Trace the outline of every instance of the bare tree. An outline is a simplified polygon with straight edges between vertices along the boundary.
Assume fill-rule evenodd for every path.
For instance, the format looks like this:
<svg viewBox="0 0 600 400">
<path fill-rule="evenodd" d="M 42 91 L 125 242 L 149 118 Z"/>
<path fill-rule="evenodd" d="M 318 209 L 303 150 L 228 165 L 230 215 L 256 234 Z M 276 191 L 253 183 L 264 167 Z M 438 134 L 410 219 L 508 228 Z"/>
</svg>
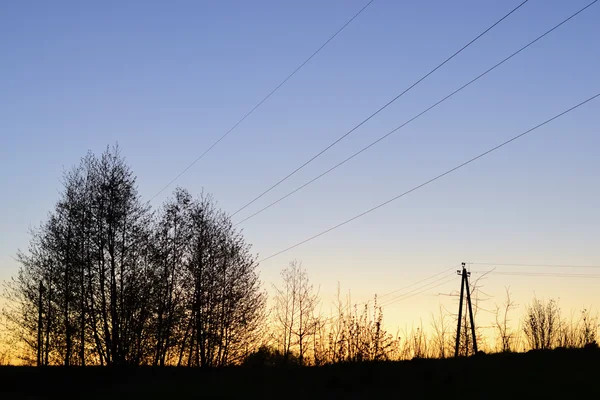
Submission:
<svg viewBox="0 0 600 400">
<path fill-rule="evenodd" d="M 435 356 L 439 358 L 445 358 L 451 350 L 452 340 L 451 334 L 452 330 L 450 323 L 448 314 L 440 304 L 439 309 L 439 314 L 437 317 L 432 313 L 431 315 L 432 339 L 432 346 L 436 349 Z"/>
<path fill-rule="evenodd" d="M 561 328 L 561 314 L 560 309 L 556 300 L 552 299 L 545 302 L 534 297 L 532 303 L 527 307 L 523 322 L 523 331 L 529 345 L 530 349 L 537 350 L 545 350 L 553 348 L 557 342 Z"/>
<path fill-rule="evenodd" d="M 101 364 L 137 362 L 134 344 L 140 337 L 148 316 L 144 311 L 147 303 L 144 276 L 141 272 L 149 210 L 140 203 L 134 176 L 116 146 L 108 149 L 98 158 L 90 153 L 82 159 L 80 164 L 64 174 L 61 197 L 45 223 L 33 232 L 29 251 L 17 253 L 21 268 L 13 281 L 6 286 L 6 294 L 13 307 L 8 316 L 20 326 L 20 336 L 42 364 L 84 365 L 88 361 Z"/>
<path fill-rule="evenodd" d="M 505 301 L 501 306 L 497 305 L 494 313 L 495 317 L 494 325 L 497 337 L 499 350 L 503 352 L 509 352 L 513 351 L 514 347 L 515 332 L 510 327 L 509 312 L 518 306 L 512 301 L 509 287 L 505 287 Z"/>
<path fill-rule="evenodd" d="M 175 190 L 175 200 L 167 203 L 154 222 L 148 206 L 143 204 L 137 190 L 136 179 L 117 146 L 105 150 L 99 158 L 90 153 L 63 176 L 63 192 L 47 220 L 32 232 L 28 252 L 18 252 L 19 272 L 4 286 L 8 305 L 3 313 L 13 337 L 24 344 L 23 363 L 44 365 L 56 364 L 71 365 L 153 364 L 184 363 L 188 365 L 217 366 L 240 362 L 254 344 L 265 306 L 265 296 L 260 288 L 255 259 L 240 233 L 235 231 L 229 218 L 216 208 L 208 195 L 196 200 L 183 190 Z"/>
<path fill-rule="evenodd" d="M 329 354 L 327 346 L 328 340 L 328 333 L 327 329 L 329 320 L 325 318 L 320 315 L 314 316 L 314 324 L 315 328 L 312 334 L 312 341 L 313 363 L 315 366 L 319 366 L 323 365 L 327 363 L 329 359 Z"/>
<path fill-rule="evenodd" d="M 222 366 L 242 362 L 256 341 L 256 333 L 264 317 L 265 295 L 262 291 L 256 270 L 257 265 L 255 257 L 250 254 L 250 246 L 246 244 L 241 234 L 234 230 L 229 217 L 215 207 L 212 197 L 203 194 L 197 199 L 191 200 L 186 216 L 189 232 L 189 236 L 181 271 L 181 296 L 184 308 L 180 326 L 185 327 L 180 331 L 177 364 L 192 366 Z M 186 198 L 185 193 L 179 193 L 178 198 Z"/>
<path fill-rule="evenodd" d="M 590 309 L 584 309 L 581 313 L 581 322 L 579 332 L 579 342 L 581 347 L 590 346 L 597 347 L 597 340 L 599 325 L 598 318 L 598 314 L 592 315 Z"/>
<path fill-rule="evenodd" d="M 573 348 L 582 348 L 588 346 L 595 346 L 598 328 L 598 319 L 597 315 L 592 315 L 589 309 L 585 309 L 578 313 L 572 312 L 571 317 L 569 321 L 565 320 L 561 321 L 559 333 L 557 335 L 556 344 L 558 347 Z"/>
<path fill-rule="evenodd" d="M 152 273 L 154 292 L 152 299 L 153 305 L 153 339 L 155 348 L 152 364 L 164 366 L 168 362 L 172 351 L 176 351 L 176 346 L 181 344 L 181 331 L 177 328 L 185 324 L 185 296 L 189 286 L 185 281 L 185 266 L 189 261 L 189 244 L 192 239 L 192 233 L 190 212 L 193 202 L 190 194 L 181 189 L 177 188 L 174 193 L 174 199 L 164 204 L 154 228 L 151 253 Z"/>
<path fill-rule="evenodd" d="M 305 363 L 307 351 L 310 347 L 307 341 L 312 335 L 314 343 L 314 336 L 317 330 L 318 322 L 315 313 L 319 301 L 318 294 L 310 282 L 306 271 L 302 268 L 301 263 L 294 260 L 281 272 L 283 286 L 279 288 L 275 285 L 275 307 L 274 312 L 276 329 L 278 332 L 279 342 L 286 361 L 292 351 L 296 349 L 301 366 Z"/>
<path fill-rule="evenodd" d="M 382 307 L 378 305 L 377 296 L 375 296 L 373 302 L 367 302 L 360 305 L 352 303 L 350 295 L 347 296 L 344 303 L 340 297 L 340 292 L 338 286 L 338 298 L 336 306 L 337 315 L 329 319 L 329 331 L 327 335 L 327 348 L 326 352 L 330 363 L 343 362 L 355 362 L 388 360 L 397 350 L 398 341 L 384 329 Z"/>
<path fill-rule="evenodd" d="M 346 324 L 346 314 L 350 305 L 348 299 L 344 305 L 341 295 L 341 288 L 338 281 L 335 309 L 335 316 L 329 319 L 329 329 L 327 335 L 327 342 L 326 359 L 331 363 L 341 362 L 346 360 L 347 349 Z"/>
<path fill-rule="evenodd" d="M 437 352 L 439 351 L 438 344 L 435 340 L 431 340 L 423 328 L 423 324 L 420 320 L 418 325 L 412 325 L 409 331 L 408 327 L 406 327 L 401 331 L 402 335 L 401 339 L 400 348 L 398 354 L 398 359 L 402 360 L 406 360 L 424 358 L 435 357 Z M 431 347 L 432 343 L 435 347 Z"/>
</svg>

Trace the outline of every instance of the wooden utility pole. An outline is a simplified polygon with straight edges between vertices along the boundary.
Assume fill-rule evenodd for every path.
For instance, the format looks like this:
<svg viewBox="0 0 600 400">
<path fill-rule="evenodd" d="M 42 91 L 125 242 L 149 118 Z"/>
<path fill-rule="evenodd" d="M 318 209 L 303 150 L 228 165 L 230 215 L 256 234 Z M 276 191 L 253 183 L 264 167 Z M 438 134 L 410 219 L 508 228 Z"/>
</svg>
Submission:
<svg viewBox="0 0 600 400">
<path fill-rule="evenodd" d="M 472 307 L 472 303 L 470 294 L 470 290 L 468 278 L 470 277 L 470 272 L 466 273 L 465 264 L 464 262 L 462 265 L 464 273 L 465 284 L 467 296 L 467 302 L 469 311 L 471 330 L 473 341 L 473 354 L 477 354 L 478 351 L 477 346 L 477 341 L 476 336 L 474 319 Z"/>
<path fill-rule="evenodd" d="M 473 342 L 473 350 L 475 355 L 477 352 L 477 343 L 475 330 L 475 326 L 472 308 L 472 304 L 471 300 L 469 283 L 468 279 L 470 276 L 470 272 L 467 272 L 464 261 L 462 264 L 462 270 L 458 270 L 456 274 L 461 275 L 461 287 L 459 308 L 458 317 L 457 331 L 456 336 L 455 353 L 455 357 L 458 357 L 459 353 L 462 316 L 462 311 L 464 299 L 464 292 L 466 287 L 467 297 L 467 301 L 469 312 L 471 331 Z"/>
<path fill-rule="evenodd" d="M 457 271 L 458 274 L 461 274 L 461 286 L 460 297 L 458 317 L 458 322 L 456 338 L 455 351 L 455 357 L 458 357 L 460 342 L 460 337 L 462 317 L 462 312 L 464 292 L 464 263 L 463 266 L 463 271 Z"/>
</svg>

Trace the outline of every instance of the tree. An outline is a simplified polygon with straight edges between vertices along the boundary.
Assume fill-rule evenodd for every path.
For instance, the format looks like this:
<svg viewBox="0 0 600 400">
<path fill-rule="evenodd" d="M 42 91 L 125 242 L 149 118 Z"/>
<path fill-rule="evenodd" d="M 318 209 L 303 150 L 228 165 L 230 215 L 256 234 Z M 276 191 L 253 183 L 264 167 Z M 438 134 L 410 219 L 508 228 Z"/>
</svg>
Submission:
<svg viewBox="0 0 600 400">
<path fill-rule="evenodd" d="M 318 294 L 310 283 L 306 271 L 302 268 L 301 264 L 295 260 L 289 263 L 288 267 L 282 270 L 281 275 L 283 284 L 281 289 L 275 286 L 275 307 L 274 312 L 278 341 L 284 355 L 284 360 L 288 359 L 293 350 L 297 350 L 300 365 L 304 365 L 308 346 L 307 339 L 317 331 L 318 323 L 315 315 L 315 311 L 318 304 Z"/>
<path fill-rule="evenodd" d="M 497 305 L 494 313 L 495 317 L 494 326 L 496 333 L 500 352 L 508 352 L 513 351 L 514 345 L 515 333 L 509 326 L 510 321 L 508 317 L 509 312 L 518 306 L 511 300 L 511 295 L 508 286 L 505 289 L 505 300 L 502 306 Z"/>
<path fill-rule="evenodd" d="M 581 311 L 581 317 L 579 327 L 579 332 L 578 336 L 579 340 L 579 345 L 582 347 L 597 347 L 597 337 L 599 324 L 597 315 L 591 315 L 591 311 L 589 309 L 585 309 Z"/>
<path fill-rule="evenodd" d="M 29 252 L 18 252 L 21 267 L 16 277 L 7 287 L 7 295 L 14 307 L 9 317 L 20 326 L 20 336 L 42 364 L 84 365 L 87 360 L 101 364 L 140 362 L 139 345 L 148 317 L 146 309 L 148 290 L 144 276 L 144 250 L 147 245 L 149 209 L 141 204 L 133 174 L 120 154 L 118 146 L 107 149 L 99 158 L 90 153 L 78 165 L 63 175 L 63 191 L 53 211 L 39 229 L 33 232 Z"/>
<path fill-rule="evenodd" d="M 92 333 L 96 340 L 96 348 L 101 364 L 139 364 L 146 355 L 143 343 L 147 339 L 150 314 L 148 306 L 151 289 L 146 277 L 149 266 L 147 258 L 150 216 L 148 207 L 143 205 L 137 191 L 136 180 L 131 170 L 120 154 L 118 147 L 106 150 L 98 160 L 92 164 L 93 172 L 91 203 L 94 232 L 91 242 L 92 249 L 91 270 L 88 278 Z"/>
<path fill-rule="evenodd" d="M 448 320 L 449 315 L 444 310 L 440 304 L 439 311 L 439 315 L 436 317 L 432 312 L 431 316 L 432 338 L 432 344 L 435 349 L 435 355 L 439 358 L 446 358 L 447 354 L 451 351 L 452 339 L 450 334 L 452 330 Z"/>
<path fill-rule="evenodd" d="M 351 303 L 350 294 L 343 302 L 340 295 L 340 290 L 338 285 L 336 309 L 337 315 L 329 318 L 326 347 L 324 352 L 328 363 L 378 361 L 391 359 L 398 350 L 398 341 L 384 329 L 383 320 L 383 309 L 378 304 L 376 295 L 373 302 L 367 302 L 360 305 Z"/>
<path fill-rule="evenodd" d="M 576 348 L 593 347 L 596 343 L 596 339 L 598 328 L 598 319 L 597 315 L 592 315 L 589 309 L 585 309 L 578 313 L 579 315 L 578 319 L 575 317 L 575 313 L 571 313 L 571 317 L 570 321 L 561 321 L 556 341 L 556 346 L 567 348 Z"/>
<path fill-rule="evenodd" d="M 561 328 L 561 316 L 560 309 L 556 300 L 552 299 L 545 302 L 534 297 L 533 301 L 527 307 L 523 322 L 523 332 L 529 344 L 529 347 L 534 350 L 545 350 L 552 349 L 555 345 L 557 339 Z"/>
<path fill-rule="evenodd" d="M 157 313 L 167 322 L 157 324 L 173 338 L 169 344 L 178 345 L 177 365 L 193 366 L 220 366 L 241 362 L 256 343 L 256 334 L 264 317 L 266 299 L 258 278 L 256 258 L 250 254 L 250 247 L 239 232 L 235 231 L 228 216 L 216 208 L 211 196 L 201 195 L 199 199 L 193 199 L 185 190 L 177 189 L 174 202 L 166 205 L 162 220 L 163 232 L 165 226 L 172 231 L 173 238 L 180 231 L 179 238 L 172 240 L 174 246 L 158 260 L 157 270 L 161 281 Z M 176 326 L 186 327 L 176 333 Z"/>
<path fill-rule="evenodd" d="M 214 366 L 239 363 L 254 346 L 259 325 L 264 315 L 265 298 L 256 271 L 257 263 L 242 235 L 234 230 L 228 216 L 217 210 L 208 195 L 195 200 L 185 190 L 176 189 L 174 200 L 168 201 L 155 219 L 148 205 L 142 203 L 132 171 L 116 146 L 108 149 L 99 157 L 90 153 L 63 176 L 63 192 L 45 222 L 32 232 L 28 252 L 18 252 L 19 272 L 4 286 L 8 305 L 4 315 L 14 337 L 24 344 L 23 361 L 27 363 L 75 365 L 152 364 L 185 363 L 189 365 Z"/>
<path fill-rule="evenodd" d="M 193 199 L 189 193 L 178 188 L 173 193 L 174 198 L 163 205 L 154 227 L 151 248 L 151 262 L 153 266 L 153 285 L 154 289 L 153 304 L 154 325 L 153 329 L 155 350 L 152 364 L 164 366 L 169 360 L 170 354 L 177 346 L 181 346 L 181 330 L 177 328 L 185 325 L 186 310 L 190 287 L 186 282 L 185 268 L 189 261 L 190 243 L 192 239 L 191 210 Z"/>
</svg>

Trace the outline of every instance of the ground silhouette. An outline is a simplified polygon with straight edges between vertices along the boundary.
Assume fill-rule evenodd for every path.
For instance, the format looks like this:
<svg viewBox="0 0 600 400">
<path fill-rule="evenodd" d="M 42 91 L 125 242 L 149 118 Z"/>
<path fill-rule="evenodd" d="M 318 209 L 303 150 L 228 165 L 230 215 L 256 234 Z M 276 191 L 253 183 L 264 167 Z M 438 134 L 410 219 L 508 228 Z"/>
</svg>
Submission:
<svg viewBox="0 0 600 400">
<path fill-rule="evenodd" d="M 329 365 L 324 367 L 287 368 L 265 367 L 235 367 L 206 369 L 166 367 L 162 368 L 54 367 L 0 367 L 0 391 L 11 398 L 48 398 L 52 397 L 85 398 L 173 399 L 178 398 L 340 398 L 363 399 L 388 396 L 399 397 L 414 396 L 431 398 L 435 396 L 478 398 L 578 398 L 597 395 L 597 378 L 600 371 L 600 352 L 596 349 L 578 349 L 484 355 L 455 359 L 417 359 L 409 361 Z"/>
</svg>

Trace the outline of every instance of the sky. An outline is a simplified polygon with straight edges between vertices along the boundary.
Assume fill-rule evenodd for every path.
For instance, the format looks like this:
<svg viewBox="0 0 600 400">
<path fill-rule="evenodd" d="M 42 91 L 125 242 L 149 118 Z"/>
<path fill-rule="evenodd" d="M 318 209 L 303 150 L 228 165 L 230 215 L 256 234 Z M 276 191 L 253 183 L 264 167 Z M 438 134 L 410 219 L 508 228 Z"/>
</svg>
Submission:
<svg viewBox="0 0 600 400">
<path fill-rule="evenodd" d="M 289 1 L 169 1 L 43 2 L 25 0 L 0 4 L 0 186 L 0 280 L 9 279 L 19 268 L 14 259 L 17 249 L 27 250 L 30 228 L 40 225 L 59 196 L 60 176 L 90 150 L 96 153 L 117 142 L 136 176 L 142 198 L 151 199 L 250 110 L 367 3 L 363 0 Z M 278 283 L 279 272 L 292 259 L 300 260 L 323 298 L 323 313 L 328 315 L 337 285 L 355 301 L 366 301 L 468 262 L 600 266 L 600 188 L 597 184 L 600 169 L 599 98 L 462 169 L 323 236 L 260 264 L 259 271 L 266 288 Z M 151 201 L 156 209 L 178 184 L 193 193 L 211 192 L 223 210 L 234 212 L 377 110 L 518 5 L 520 1 L 408 1 L 376 0 L 260 107 L 171 186 Z M 550 118 L 600 91 L 600 3 L 595 5 L 480 80 L 335 171 L 239 227 L 262 259 L 373 207 Z M 235 223 L 324 171 L 433 104 L 589 3 L 589 1 L 532 0 L 351 135 L 234 218 Z M 489 274 L 481 283 L 490 297 L 487 308 L 503 301 L 504 286 L 509 286 L 516 302 L 523 306 L 534 296 L 559 298 L 564 311 L 599 305 L 598 278 L 531 277 Z M 456 280 L 385 307 L 386 323 L 404 328 L 436 311 L 441 304 L 453 310 L 461 280 Z M 600 269 L 588 269 L 497 266 L 496 271 L 600 274 Z M 474 277 L 493 266 L 470 265 Z"/>
</svg>

